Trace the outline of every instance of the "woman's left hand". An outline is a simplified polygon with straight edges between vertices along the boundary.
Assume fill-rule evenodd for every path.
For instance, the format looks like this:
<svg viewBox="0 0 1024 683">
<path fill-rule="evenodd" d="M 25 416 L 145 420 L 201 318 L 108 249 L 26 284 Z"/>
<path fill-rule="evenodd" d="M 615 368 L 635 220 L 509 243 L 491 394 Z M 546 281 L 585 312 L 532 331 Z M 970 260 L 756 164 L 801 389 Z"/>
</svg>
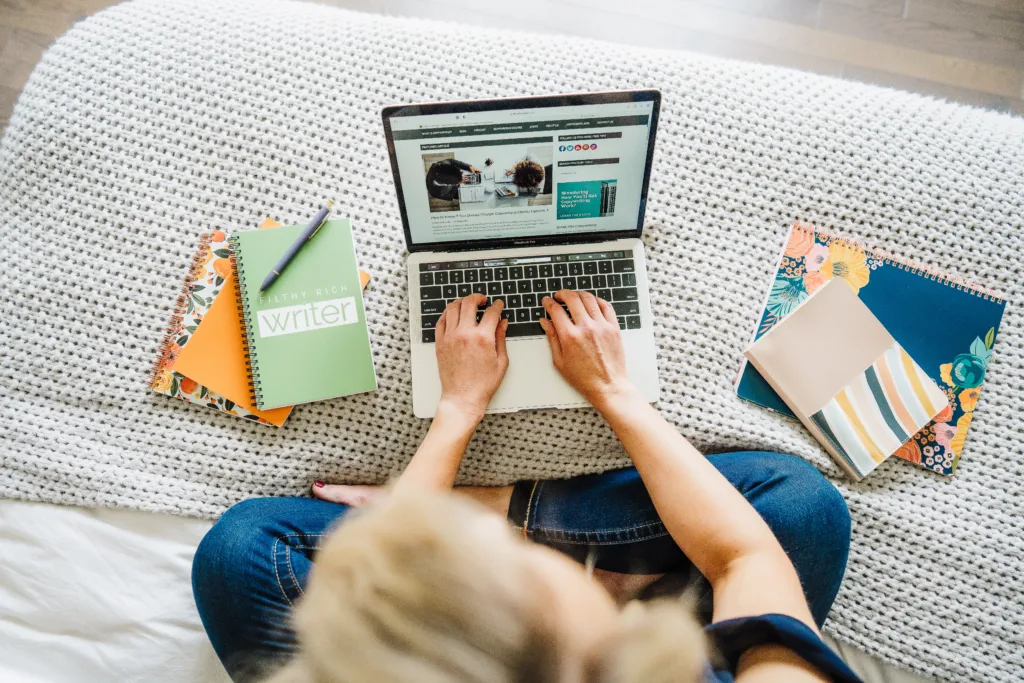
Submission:
<svg viewBox="0 0 1024 683">
<path fill-rule="evenodd" d="M 435 333 L 436 354 L 442 389 L 441 404 L 452 404 L 461 410 L 481 420 L 488 404 L 501 383 L 509 364 L 505 337 L 507 322 L 500 317 L 505 303 L 499 299 L 486 309 L 481 320 L 477 323 L 477 309 L 487 301 L 485 296 L 475 293 L 469 296 L 452 301 L 446 308 L 437 323 Z"/>
</svg>

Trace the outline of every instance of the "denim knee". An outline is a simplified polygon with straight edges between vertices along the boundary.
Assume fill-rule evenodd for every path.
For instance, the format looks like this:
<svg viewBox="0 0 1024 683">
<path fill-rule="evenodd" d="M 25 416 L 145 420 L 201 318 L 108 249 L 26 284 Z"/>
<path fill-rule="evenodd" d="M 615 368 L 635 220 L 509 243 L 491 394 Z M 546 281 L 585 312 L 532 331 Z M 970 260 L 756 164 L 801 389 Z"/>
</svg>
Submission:
<svg viewBox="0 0 1024 683">
<path fill-rule="evenodd" d="M 282 499 L 266 498 L 243 500 L 229 508 L 208 531 L 198 546 L 193 560 L 192 575 L 194 592 L 198 587 L 196 583 L 198 579 L 211 579 L 216 575 L 245 570 L 250 563 L 254 548 L 268 531 L 273 515 L 274 502 Z"/>
<path fill-rule="evenodd" d="M 850 517 L 848 508 L 839 490 L 811 464 L 800 458 L 786 453 L 759 453 L 761 466 L 767 474 L 763 479 L 763 486 L 779 489 L 779 493 L 794 504 L 783 510 L 797 516 L 811 516 L 816 521 L 825 523 L 815 525 L 818 533 L 825 533 L 840 545 L 848 546 L 850 531 Z"/>
<path fill-rule="evenodd" d="M 200 598 L 200 580 L 230 582 L 244 581 L 257 582 L 265 580 L 265 575 L 274 573 L 273 552 L 279 540 L 285 546 L 295 546 L 305 552 L 328 534 L 332 527 L 348 510 L 347 506 L 309 498 L 265 497 L 245 500 L 229 508 L 207 533 L 199 545 L 193 560 L 193 586 L 198 602 Z"/>
<path fill-rule="evenodd" d="M 830 522 L 829 526 L 835 533 L 835 537 L 848 545 L 850 532 L 850 515 L 845 501 L 838 489 L 810 463 L 798 457 L 786 454 L 773 453 L 772 464 L 779 476 L 785 478 L 788 486 L 796 488 L 812 505 L 820 517 Z"/>
</svg>

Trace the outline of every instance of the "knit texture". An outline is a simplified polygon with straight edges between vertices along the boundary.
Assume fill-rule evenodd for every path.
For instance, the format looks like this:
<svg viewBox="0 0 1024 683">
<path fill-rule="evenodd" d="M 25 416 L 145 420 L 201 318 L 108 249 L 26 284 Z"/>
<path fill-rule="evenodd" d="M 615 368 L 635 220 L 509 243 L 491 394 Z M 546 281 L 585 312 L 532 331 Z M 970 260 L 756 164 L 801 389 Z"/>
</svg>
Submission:
<svg viewBox="0 0 1024 683">
<path fill-rule="evenodd" d="M 1024 666 L 1024 501 L 1020 388 L 1024 383 L 1021 308 L 1008 306 L 957 477 L 949 481 L 892 458 L 860 485 L 851 485 L 802 427 L 737 399 L 731 386 L 789 224 L 799 219 L 1001 290 L 1014 302 L 1024 299 L 1021 228 L 1024 211 L 1024 120 L 893 91 L 787 70 L 664 51 L 355 14 L 317 6 L 273 1 L 138 0 L 100 13 L 76 26 L 46 53 L 22 93 L 0 149 L 0 278 L 2 496 L 84 506 L 115 506 L 210 518 L 248 496 L 305 494 L 311 481 L 382 482 L 405 465 L 429 425 L 412 417 L 404 242 L 378 110 L 384 104 L 639 87 L 660 87 L 664 100 L 645 227 L 663 398 L 658 407 L 696 446 L 707 451 L 745 448 L 787 451 L 809 460 L 835 482 L 848 501 L 854 525 L 849 571 L 827 628 L 840 638 L 919 672 L 957 681 L 1018 681 Z M 197 238 L 203 229 L 253 229 L 266 216 L 297 223 L 327 197 L 353 219 L 361 265 L 373 275 L 365 300 L 379 380 L 375 393 L 299 406 L 282 430 L 261 426 L 151 392 L 145 380 Z M 560 410 L 489 416 L 474 437 L 460 474 L 463 483 L 494 484 L 599 471 L 629 464 L 612 433 L 592 410 Z M 942 310 L 907 311 L 944 325 Z"/>
</svg>

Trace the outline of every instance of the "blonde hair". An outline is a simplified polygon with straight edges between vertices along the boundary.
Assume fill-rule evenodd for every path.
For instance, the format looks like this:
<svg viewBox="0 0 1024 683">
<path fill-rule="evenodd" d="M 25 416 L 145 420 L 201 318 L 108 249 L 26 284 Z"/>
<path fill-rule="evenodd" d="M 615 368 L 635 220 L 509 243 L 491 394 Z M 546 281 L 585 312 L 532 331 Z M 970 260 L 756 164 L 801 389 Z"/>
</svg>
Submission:
<svg viewBox="0 0 1024 683">
<path fill-rule="evenodd" d="M 501 529 L 483 523 L 482 506 L 457 496 L 394 496 L 348 518 L 320 550 L 305 593 L 294 613 L 300 653 L 267 683 L 558 683 L 563 655 L 558 633 L 545 614 L 545 591 L 551 588 L 537 575 L 517 542 L 493 543 L 493 535 Z M 643 607 L 636 603 L 625 610 L 614 642 L 605 643 L 584 663 L 586 683 L 691 683 L 700 680 L 705 655 L 703 635 L 691 614 L 674 603 Z"/>
</svg>

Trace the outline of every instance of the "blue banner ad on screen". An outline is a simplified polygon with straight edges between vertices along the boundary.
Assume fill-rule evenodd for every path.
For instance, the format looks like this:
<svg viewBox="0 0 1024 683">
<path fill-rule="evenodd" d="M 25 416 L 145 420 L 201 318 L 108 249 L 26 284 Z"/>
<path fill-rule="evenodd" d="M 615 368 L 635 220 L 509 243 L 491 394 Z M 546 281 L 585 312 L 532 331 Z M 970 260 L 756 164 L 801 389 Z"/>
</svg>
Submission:
<svg viewBox="0 0 1024 683">
<path fill-rule="evenodd" d="M 606 217 L 614 214 L 616 180 L 592 180 L 590 181 L 564 182 L 558 184 L 557 220 Z"/>
</svg>

